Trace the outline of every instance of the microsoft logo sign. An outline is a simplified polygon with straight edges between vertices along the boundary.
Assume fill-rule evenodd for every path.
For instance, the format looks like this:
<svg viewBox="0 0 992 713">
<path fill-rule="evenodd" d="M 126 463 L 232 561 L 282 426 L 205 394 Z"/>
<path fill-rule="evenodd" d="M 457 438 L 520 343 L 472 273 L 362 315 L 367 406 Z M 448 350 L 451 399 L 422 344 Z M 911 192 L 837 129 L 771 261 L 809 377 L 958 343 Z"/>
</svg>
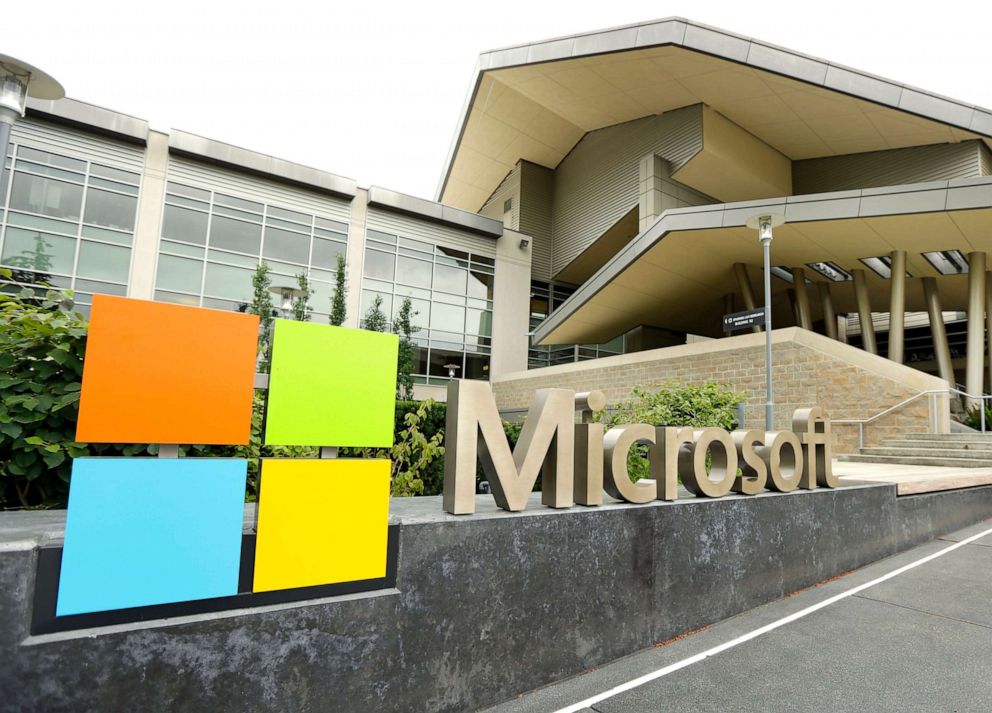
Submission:
<svg viewBox="0 0 992 713">
<path fill-rule="evenodd" d="M 58 617 L 237 595 L 246 566 L 242 535 L 247 463 L 244 458 L 92 458 L 76 459 L 73 468 L 56 606 Z M 250 438 L 259 319 L 251 315 L 97 295 L 92 306 L 76 438 L 80 442 L 245 445 Z M 390 462 L 383 459 L 272 459 L 262 459 L 254 552 L 249 567 L 251 592 L 265 592 L 378 578 L 386 573 Z M 264 427 L 265 445 L 388 447 L 392 444 L 398 338 L 394 335 L 276 319 Z"/>
</svg>

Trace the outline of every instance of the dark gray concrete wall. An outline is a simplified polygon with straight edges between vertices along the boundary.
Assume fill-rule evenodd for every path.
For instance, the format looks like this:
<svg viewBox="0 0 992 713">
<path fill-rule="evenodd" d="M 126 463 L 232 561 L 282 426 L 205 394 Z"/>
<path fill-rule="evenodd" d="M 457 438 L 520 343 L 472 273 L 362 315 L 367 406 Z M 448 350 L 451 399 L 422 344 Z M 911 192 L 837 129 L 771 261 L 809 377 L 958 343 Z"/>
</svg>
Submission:
<svg viewBox="0 0 992 713">
<path fill-rule="evenodd" d="M 397 589 L 305 603 L 36 637 L 28 632 L 37 543 L 61 536 L 61 513 L 0 515 L 0 711 L 384 711 L 470 711 L 573 674 L 742 611 L 897 552 L 912 545 L 992 516 L 992 487 L 898 498 L 893 486 L 878 485 L 707 501 L 688 498 L 675 502 L 552 511 L 538 505 L 519 515 L 500 512 L 481 495 L 476 516 L 458 518 L 442 513 L 439 498 L 393 500 L 393 517 L 402 523 Z"/>
</svg>

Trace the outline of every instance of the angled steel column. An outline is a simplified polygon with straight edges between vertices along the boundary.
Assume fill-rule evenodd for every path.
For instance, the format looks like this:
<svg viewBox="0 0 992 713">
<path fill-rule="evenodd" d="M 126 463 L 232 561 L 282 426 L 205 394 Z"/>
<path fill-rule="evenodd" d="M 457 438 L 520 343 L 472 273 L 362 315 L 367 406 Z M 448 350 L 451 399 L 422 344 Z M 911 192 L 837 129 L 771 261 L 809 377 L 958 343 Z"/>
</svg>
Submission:
<svg viewBox="0 0 992 713">
<path fill-rule="evenodd" d="M 953 388 L 955 384 L 955 380 L 948 343 L 936 279 L 932 277 L 924 277 L 922 281 L 929 319 L 935 356 L 937 363 L 939 376 L 946 381 Z"/>
<path fill-rule="evenodd" d="M 752 285 L 744 263 L 734 263 L 733 268 L 740 292 L 741 292 L 745 309 L 751 310 L 756 308 L 756 300 Z M 762 327 L 754 326 L 750 330 L 756 334 L 761 331 Z"/>
<path fill-rule="evenodd" d="M 797 322 L 800 327 L 808 330 L 812 330 L 812 316 L 808 294 L 804 268 L 792 268 L 793 281 L 796 297 L 796 306 Z"/>
<path fill-rule="evenodd" d="M 891 270 L 890 279 L 891 283 L 889 321 L 888 358 L 900 364 L 904 362 L 905 325 L 906 252 L 901 250 L 891 252 Z"/>
<path fill-rule="evenodd" d="M 834 340 L 838 339 L 837 320 L 832 301 L 830 286 L 830 282 L 818 282 L 817 286 L 824 318 L 826 335 Z"/>
<path fill-rule="evenodd" d="M 851 273 L 853 277 L 854 288 L 862 336 L 864 350 L 874 354 L 878 353 L 873 324 L 870 304 L 866 281 L 865 271 L 861 269 L 852 269 Z"/>
<path fill-rule="evenodd" d="M 967 330 L 966 391 L 970 394 L 978 395 L 983 393 L 983 387 L 985 340 L 985 316 L 986 256 L 984 252 L 973 252 L 969 254 Z M 968 399 L 969 405 L 978 405 L 979 399 Z"/>
</svg>

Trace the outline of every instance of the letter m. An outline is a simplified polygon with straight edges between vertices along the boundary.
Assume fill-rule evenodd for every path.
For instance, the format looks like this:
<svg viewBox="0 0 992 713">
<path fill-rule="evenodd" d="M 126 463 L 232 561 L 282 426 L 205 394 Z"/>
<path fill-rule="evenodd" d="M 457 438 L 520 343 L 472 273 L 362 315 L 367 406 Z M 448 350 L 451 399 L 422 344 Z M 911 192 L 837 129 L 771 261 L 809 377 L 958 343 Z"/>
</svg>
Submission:
<svg viewBox="0 0 992 713">
<path fill-rule="evenodd" d="M 488 381 L 462 380 L 449 382 L 447 397 L 443 505 L 445 511 L 454 514 L 474 513 L 477 459 L 481 462 L 498 506 L 506 510 L 519 511 L 525 508 L 539 472 L 542 476 L 542 503 L 552 507 L 568 507 L 573 504 L 574 392 L 566 389 L 543 389 L 537 391 L 512 455 Z"/>
</svg>

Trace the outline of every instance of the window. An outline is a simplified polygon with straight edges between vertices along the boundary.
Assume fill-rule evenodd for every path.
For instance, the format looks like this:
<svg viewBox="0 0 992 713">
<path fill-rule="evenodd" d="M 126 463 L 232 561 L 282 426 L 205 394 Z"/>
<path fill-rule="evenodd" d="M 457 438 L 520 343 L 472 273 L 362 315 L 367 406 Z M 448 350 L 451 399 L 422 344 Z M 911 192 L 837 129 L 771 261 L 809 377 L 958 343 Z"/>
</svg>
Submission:
<svg viewBox="0 0 992 713">
<path fill-rule="evenodd" d="M 156 299 L 223 309 L 241 309 L 252 297 L 251 274 L 263 259 L 270 267 L 273 286 L 295 286 L 298 273 L 308 274 L 313 292 L 311 300 L 316 321 L 327 321 L 338 255 L 346 254 L 348 224 L 251 199 L 171 182 L 167 184 L 156 278 Z"/>
<path fill-rule="evenodd" d="M 10 209 L 77 221 L 80 216 L 84 189 L 83 185 L 36 175 L 19 171 L 15 171 L 10 196 Z"/>
<path fill-rule="evenodd" d="M 412 322 L 417 330 L 412 337 L 418 345 L 418 363 L 414 378 L 420 383 L 443 385 L 449 380 L 449 367 L 454 368 L 455 375 L 488 380 L 491 343 L 495 259 L 375 230 L 367 230 L 361 312 L 363 318 L 376 295 L 382 298 L 382 310 L 391 321 L 405 298 L 409 298 L 414 312 Z"/>
<path fill-rule="evenodd" d="M 140 176 L 135 172 L 22 145 L 11 145 L 14 155 L 10 163 L 9 212 L 0 215 L 0 264 L 15 269 L 18 281 L 74 289 L 77 304 L 85 311 L 93 293 L 127 294 Z"/>
<path fill-rule="evenodd" d="M 603 344 L 565 345 L 534 345 L 533 337 L 529 337 L 528 368 L 538 368 L 624 353 L 625 348 L 623 335 Z M 559 306 L 575 291 L 571 286 L 532 280 L 531 287 L 530 312 L 530 326 L 531 332 L 555 309 Z"/>
</svg>

